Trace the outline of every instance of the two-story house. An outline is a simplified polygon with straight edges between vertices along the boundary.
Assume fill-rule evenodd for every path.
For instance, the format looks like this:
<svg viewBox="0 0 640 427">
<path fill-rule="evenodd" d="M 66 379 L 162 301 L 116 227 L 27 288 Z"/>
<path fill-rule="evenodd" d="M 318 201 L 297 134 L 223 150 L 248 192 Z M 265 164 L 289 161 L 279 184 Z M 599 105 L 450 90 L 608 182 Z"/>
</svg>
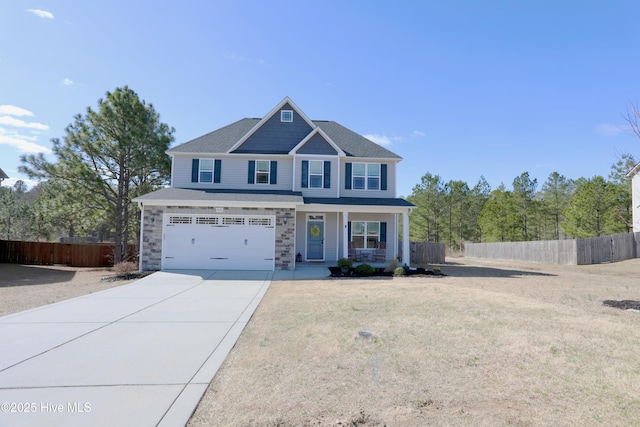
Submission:
<svg viewBox="0 0 640 427">
<path fill-rule="evenodd" d="M 246 118 L 167 150 L 172 160 L 171 186 L 136 198 L 142 211 L 140 253 L 141 270 L 170 269 L 211 269 L 280 270 L 294 269 L 296 262 L 335 261 L 356 251 L 361 261 L 372 260 L 373 251 L 382 251 L 382 261 L 398 257 L 398 234 L 402 224 L 403 262 L 409 263 L 409 234 L 408 217 L 413 205 L 396 196 L 396 179 L 399 156 L 333 121 L 311 121 L 288 97 L 262 118 Z"/>
</svg>

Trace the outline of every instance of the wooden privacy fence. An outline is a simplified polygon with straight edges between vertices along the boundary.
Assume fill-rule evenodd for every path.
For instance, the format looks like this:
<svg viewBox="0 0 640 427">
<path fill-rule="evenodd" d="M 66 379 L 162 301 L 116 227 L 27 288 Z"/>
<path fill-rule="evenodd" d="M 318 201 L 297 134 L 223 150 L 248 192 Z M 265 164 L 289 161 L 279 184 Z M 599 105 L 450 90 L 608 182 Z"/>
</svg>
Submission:
<svg viewBox="0 0 640 427">
<path fill-rule="evenodd" d="M 411 265 L 432 264 L 445 264 L 445 243 L 429 242 L 410 242 L 410 261 Z M 401 260 L 402 254 L 402 242 L 399 242 L 399 252 L 398 254 Z"/>
<path fill-rule="evenodd" d="M 554 264 L 583 265 L 622 261 L 628 259 L 637 258 L 640 251 L 640 233 L 626 233 L 621 234 L 582 239 L 570 240 L 517 242 L 487 243 L 466 243 L 465 248 L 465 257 L 511 260 Z"/>
<path fill-rule="evenodd" d="M 0 240 L 0 263 L 13 263 L 35 265 L 47 265 L 60 264 L 78 267 L 108 267 L 113 266 L 113 258 L 114 244 L 78 244 L 39 242 L 5 241 Z M 137 259 L 137 245 L 129 245 L 129 259 Z"/>
</svg>

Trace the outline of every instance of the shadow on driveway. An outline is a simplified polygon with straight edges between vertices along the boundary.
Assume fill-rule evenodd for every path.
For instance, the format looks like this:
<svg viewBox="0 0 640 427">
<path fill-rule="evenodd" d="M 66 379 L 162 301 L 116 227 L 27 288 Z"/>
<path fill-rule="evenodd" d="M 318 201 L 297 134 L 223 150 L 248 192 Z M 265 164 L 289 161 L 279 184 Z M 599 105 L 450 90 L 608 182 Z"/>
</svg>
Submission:
<svg viewBox="0 0 640 427">
<path fill-rule="evenodd" d="M 0 288 L 7 287 L 37 285 L 66 282 L 73 280 L 76 274 L 76 269 L 68 267 L 27 266 L 18 264 L 12 264 L 2 263 L 0 266 Z"/>
</svg>

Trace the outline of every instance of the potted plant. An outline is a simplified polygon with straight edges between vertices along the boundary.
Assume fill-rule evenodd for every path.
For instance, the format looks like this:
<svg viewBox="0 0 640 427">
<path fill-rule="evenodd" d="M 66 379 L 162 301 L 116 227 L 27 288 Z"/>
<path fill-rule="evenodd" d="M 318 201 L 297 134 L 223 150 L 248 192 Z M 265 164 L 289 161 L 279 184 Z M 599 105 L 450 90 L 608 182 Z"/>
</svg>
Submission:
<svg viewBox="0 0 640 427">
<path fill-rule="evenodd" d="M 353 264 L 353 260 L 346 258 L 342 258 L 337 261 L 337 265 L 341 270 L 344 275 L 349 274 Z"/>
</svg>

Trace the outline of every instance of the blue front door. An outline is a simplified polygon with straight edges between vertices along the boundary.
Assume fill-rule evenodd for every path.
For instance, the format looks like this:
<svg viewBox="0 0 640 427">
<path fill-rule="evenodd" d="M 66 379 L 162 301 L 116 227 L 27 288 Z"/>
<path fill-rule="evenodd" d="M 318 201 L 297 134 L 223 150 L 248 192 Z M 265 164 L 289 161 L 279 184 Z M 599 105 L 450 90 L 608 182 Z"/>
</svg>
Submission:
<svg viewBox="0 0 640 427">
<path fill-rule="evenodd" d="M 322 215 L 309 215 L 307 223 L 307 260 L 324 260 L 324 219 Z"/>
</svg>

